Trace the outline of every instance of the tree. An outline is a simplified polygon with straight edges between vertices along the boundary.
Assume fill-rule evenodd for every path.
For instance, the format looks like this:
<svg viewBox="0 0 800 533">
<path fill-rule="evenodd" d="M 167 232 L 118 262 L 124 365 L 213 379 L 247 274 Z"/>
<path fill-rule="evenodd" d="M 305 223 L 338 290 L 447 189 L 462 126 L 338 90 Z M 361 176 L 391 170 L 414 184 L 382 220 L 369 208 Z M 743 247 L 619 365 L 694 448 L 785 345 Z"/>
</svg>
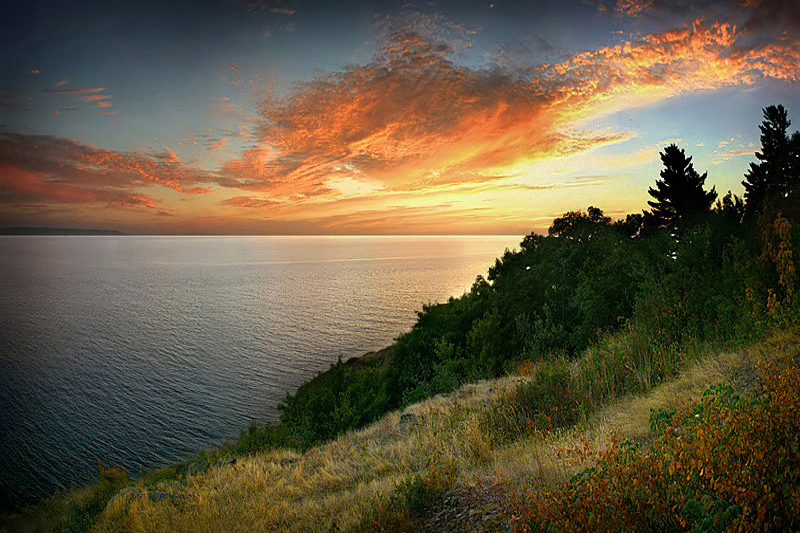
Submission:
<svg viewBox="0 0 800 533">
<path fill-rule="evenodd" d="M 678 148 L 675 144 L 670 144 L 660 155 L 665 168 L 660 172 L 661 180 L 656 180 L 656 189 L 650 187 L 648 191 L 655 201 L 648 201 L 654 214 L 659 220 L 662 226 L 678 229 L 692 223 L 699 217 L 708 213 L 717 196 L 715 188 L 705 192 L 703 187 L 708 174 L 698 175 L 692 164 L 692 158 L 686 156 L 684 150 Z"/>
<path fill-rule="evenodd" d="M 759 163 L 751 163 L 742 185 L 745 189 L 745 208 L 748 216 L 753 216 L 763 212 L 766 203 L 789 197 L 800 181 L 800 165 L 797 160 L 800 155 L 800 132 L 796 132 L 790 139 L 788 132 L 791 122 L 788 118 L 786 109 L 781 105 L 773 105 L 763 109 L 764 120 L 760 126 L 762 147 L 760 152 L 754 153 Z"/>
<path fill-rule="evenodd" d="M 725 220 L 733 224 L 741 223 L 744 217 L 745 207 L 742 199 L 735 195 L 729 190 L 727 194 L 716 202 L 714 209 L 714 212 Z"/>
<path fill-rule="evenodd" d="M 593 234 L 601 227 L 609 225 L 611 219 L 603 214 L 602 210 L 596 207 L 590 206 L 587 213 L 580 211 L 573 211 L 565 213 L 562 217 L 556 218 L 548 230 L 550 236 L 560 237 L 581 242 L 585 240 L 591 239 Z"/>
</svg>

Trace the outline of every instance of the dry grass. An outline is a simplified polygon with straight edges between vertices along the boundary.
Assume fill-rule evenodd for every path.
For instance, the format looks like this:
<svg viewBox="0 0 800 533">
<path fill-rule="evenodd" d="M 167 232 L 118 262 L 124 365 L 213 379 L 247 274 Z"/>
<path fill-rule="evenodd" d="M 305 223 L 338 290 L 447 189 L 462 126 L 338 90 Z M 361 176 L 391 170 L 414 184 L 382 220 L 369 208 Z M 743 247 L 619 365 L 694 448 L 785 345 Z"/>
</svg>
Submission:
<svg viewBox="0 0 800 533">
<path fill-rule="evenodd" d="M 698 398 L 710 385 L 722 382 L 735 380 L 737 371 L 748 373 L 753 371 L 758 360 L 775 361 L 800 352 L 800 340 L 793 334 L 784 332 L 777 334 L 769 339 L 752 347 L 731 352 L 713 353 L 700 356 L 674 379 L 657 386 L 644 395 L 624 398 L 611 403 L 597 412 L 592 418 L 591 425 L 595 433 L 607 436 L 612 430 L 623 440 L 637 441 L 649 437 L 649 417 L 651 408 L 673 409 L 685 402 Z"/>
<path fill-rule="evenodd" d="M 502 445 L 481 425 L 487 411 L 506 400 L 522 376 L 510 376 L 464 387 L 449 396 L 440 396 L 409 407 L 404 413 L 393 413 L 369 427 L 302 454 L 279 450 L 262 455 L 240 458 L 234 465 L 216 466 L 181 483 L 162 484 L 159 488 L 172 496 L 156 503 L 145 494 L 132 492 L 111 501 L 97 527 L 102 531 L 330 531 L 332 524 L 344 531 L 356 529 L 367 520 L 385 513 L 399 484 L 435 471 L 447 477 L 449 486 L 484 486 L 503 492 L 518 489 L 552 488 L 570 477 L 578 467 L 560 458 L 559 452 L 587 441 L 598 447 L 610 442 L 612 431 L 622 440 L 648 439 L 650 408 L 670 408 L 697 397 L 711 384 L 728 380 L 759 358 L 774 359 L 800 352 L 800 340 L 792 334 L 781 334 L 750 349 L 698 358 L 673 380 L 658 386 L 645 395 L 624 398 L 606 406 L 572 429 L 538 436 L 531 435 Z M 414 414 L 416 423 L 401 423 L 401 414 Z"/>
</svg>

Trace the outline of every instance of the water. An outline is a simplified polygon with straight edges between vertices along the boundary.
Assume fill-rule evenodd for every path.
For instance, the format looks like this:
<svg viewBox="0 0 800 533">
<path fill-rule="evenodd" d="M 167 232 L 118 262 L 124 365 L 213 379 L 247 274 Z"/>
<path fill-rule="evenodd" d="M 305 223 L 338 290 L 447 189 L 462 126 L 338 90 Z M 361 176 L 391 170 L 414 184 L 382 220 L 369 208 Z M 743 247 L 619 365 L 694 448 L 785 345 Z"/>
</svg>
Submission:
<svg viewBox="0 0 800 533">
<path fill-rule="evenodd" d="M 412 325 L 422 305 L 460 295 L 507 249 L 519 245 L 520 237 L 125 237 L 0 237 L 0 504 L 5 508 L 30 503 L 59 489 L 80 485 L 96 477 L 98 460 L 135 472 L 176 461 L 238 434 L 250 421 L 277 421 L 277 404 L 291 391 L 335 361 L 385 347 Z"/>
</svg>

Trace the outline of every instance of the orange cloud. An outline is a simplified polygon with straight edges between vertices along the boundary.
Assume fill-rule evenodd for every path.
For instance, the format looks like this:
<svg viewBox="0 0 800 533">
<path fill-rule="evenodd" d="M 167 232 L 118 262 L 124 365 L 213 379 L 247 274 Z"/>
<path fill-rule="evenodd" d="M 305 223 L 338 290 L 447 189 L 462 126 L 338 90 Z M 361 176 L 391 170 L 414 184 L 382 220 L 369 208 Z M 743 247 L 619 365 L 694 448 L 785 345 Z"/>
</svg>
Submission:
<svg viewBox="0 0 800 533">
<path fill-rule="evenodd" d="M 303 85 L 287 99 L 266 102 L 263 111 L 267 125 L 262 129 L 260 146 L 247 151 L 242 159 L 228 163 L 224 170 L 231 178 L 227 185 L 253 190 L 310 195 L 331 191 L 326 182 L 346 178 L 380 181 L 387 190 L 411 190 L 432 184 L 483 180 L 482 172 L 475 171 L 516 159 L 521 155 L 543 154 L 564 148 L 564 137 L 551 135 L 553 123 L 545 112 L 546 101 L 531 84 L 506 73 L 474 71 L 457 65 L 449 59 L 446 48 L 430 43 L 413 34 L 399 34 L 390 42 L 375 62 L 340 73 L 322 75 Z"/>
<path fill-rule="evenodd" d="M 44 89 L 44 92 L 60 94 L 71 95 L 78 95 L 90 93 L 94 93 L 101 92 L 105 90 L 104 88 L 86 88 L 84 89 Z"/>
<path fill-rule="evenodd" d="M 12 207 L 16 204 L 39 203 L 56 203 L 71 204 L 96 203 L 119 207 L 144 207 L 150 209 L 158 209 L 156 202 L 151 196 L 112 189 L 100 189 L 64 183 L 55 178 L 45 179 L 41 174 L 12 165 L 0 163 L 0 198 L 7 207 Z"/>
<path fill-rule="evenodd" d="M 615 8 L 616 11 L 625 15 L 635 17 L 643 16 L 645 12 L 646 12 L 653 7 L 653 0 L 617 0 Z"/>
<path fill-rule="evenodd" d="M 418 32 L 399 32 L 390 36 L 376 58 L 368 64 L 322 74 L 302 84 L 286 98 L 268 98 L 263 105 L 259 144 L 224 166 L 220 185 L 261 193 L 282 201 L 340 199 L 356 194 L 383 196 L 394 191 L 420 191 L 429 187 L 508 180 L 516 176 L 514 169 L 534 160 L 576 153 L 629 138 L 625 131 L 585 131 L 575 125 L 622 108 L 647 104 L 687 91 L 710 90 L 733 85 L 748 85 L 766 77 L 794 81 L 798 79 L 799 42 L 774 42 L 746 48 L 741 45 L 742 34 L 730 23 L 705 23 L 699 19 L 691 24 L 577 55 L 557 65 L 540 67 L 527 76 L 501 69 L 477 70 L 455 64 L 449 46 L 422 38 Z M 619 3 L 618 8 L 643 10 L 649 3 L 628 1 Z"/>
<path fill-rule="evenodd" d="M 66 187 L 84 192 L 87 198 L 105 198 L 110 190 L 134 198 L 139 197 L 132 192 L 137 188 L 157 184 L 188 194 L 202 194 L 211 191 L 199 184 L 213 181 L 214 176 L 186 165 L 172 152 L 146 154 L 134 152 L 121 152 L 102 149 L 51 136 L 12 134 L 0 134 L 0 163 L 38 177 L 39 183 L 55 187 Z M 99 194 L 91 197 L 91 191 Z"/>
</svg>

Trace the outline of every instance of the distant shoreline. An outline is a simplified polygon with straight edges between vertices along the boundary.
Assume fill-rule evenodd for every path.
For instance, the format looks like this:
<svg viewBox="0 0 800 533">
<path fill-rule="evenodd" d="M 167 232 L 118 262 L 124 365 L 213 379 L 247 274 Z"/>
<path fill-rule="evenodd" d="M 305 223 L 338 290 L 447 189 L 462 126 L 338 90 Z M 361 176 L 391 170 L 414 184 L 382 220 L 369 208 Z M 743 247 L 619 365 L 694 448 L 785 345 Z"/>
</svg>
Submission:
<svg viewBox="0 0 800 533">
<path fill-rule="evenodd" d="M 269 233 L 263 234 L 207 233 L 127 233 L 117 230 L 75 228 L 29 227 L 16 226 L 14 227 L 0 227 L 0 236 L 13 235 L 97 235 L 142 237 L 259 237 L 302 238 L 417 238 L 421 239 L 438 238 L 520 238 L 524 235 L 493 234 L 275 234 Z"/>
<path fill-rule="evenodd" d="M 7 227 L 5 228 L 0 228 L 0 235 L 28 235 L 32 236 L 36 235 L 51 236 L 68 236 L 72 235 L 79 236 L 97 235 L 116 236 L 124 235 L 125 234 L 117 230 L 88 229 L 80 228 L 65 228 L 43 227 Z"/>
</svg>

